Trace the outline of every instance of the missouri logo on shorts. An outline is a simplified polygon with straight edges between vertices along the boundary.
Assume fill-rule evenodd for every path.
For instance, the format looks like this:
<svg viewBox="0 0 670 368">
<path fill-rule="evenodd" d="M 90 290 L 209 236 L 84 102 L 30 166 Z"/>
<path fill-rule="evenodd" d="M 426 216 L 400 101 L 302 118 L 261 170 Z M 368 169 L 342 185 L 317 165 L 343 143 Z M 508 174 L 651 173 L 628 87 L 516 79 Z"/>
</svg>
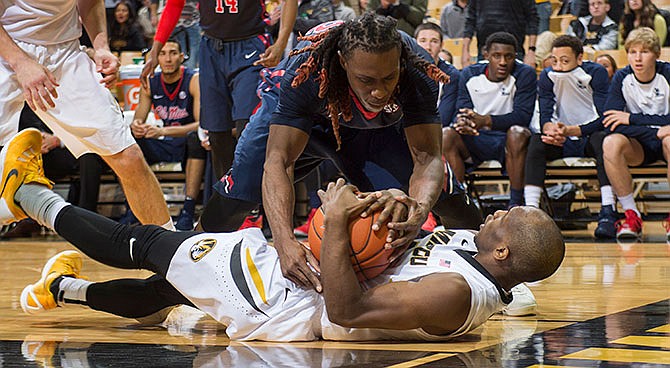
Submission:
<svg viewBox="0 0 670 368">
<path fill-rule="evenodd" d="M 218 240 L 209 238 L 210 239 L 202 239 L 195 243 L 190 249 L 189 253 L 191 258 L 193 262 L 197 262 L 200 260 L 213 249 Z"/>
</svg>

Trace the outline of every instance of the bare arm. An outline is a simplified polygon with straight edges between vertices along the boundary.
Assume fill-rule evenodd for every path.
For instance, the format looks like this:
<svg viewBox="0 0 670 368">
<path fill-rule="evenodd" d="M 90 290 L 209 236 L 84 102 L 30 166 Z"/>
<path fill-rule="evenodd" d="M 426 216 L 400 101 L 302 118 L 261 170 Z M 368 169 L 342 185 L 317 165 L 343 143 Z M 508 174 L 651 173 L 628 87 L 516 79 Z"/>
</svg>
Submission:
<svg viewBox="0 0 670 368">
<path fill-rule="evenodd" d="M 140 86 L 140 93 L 138 105 L 135 111 L 134 117 L 130 127 L 132 133 L 135 138 L 145 138 L 147 131 L 147 127 L 145 123 L 148 115 L 151 109 L 152 103 L 151 91 L 143 86 Z"/>
<path fill-rule="evenodd" d="M 390 245 L 394 247 L 405 244 L 414 239 L 440 194 L 444 178 L 444 165 L 441 158 L 441 124 L 419 124 L 405 128 L 405 133 L 414 164 L 413 170 L 409 184 L 409 197 L 404 200 L 409 210 L 407 221 L 403 222 L 391 222 L 388 226 L 393 230 L 404 232 L 403 236 L 393 241 Z"/>
<path fill-rule="evenodd" d="M 267 146 L 266 157 L 262 182 L 263 204 L 274 238 L 274 245 L 280 257 L 280 263 L 284 276 L 300 285 L 307 287 L 314 287 L 317 291 L 321 292 L 321 284 L 316 274 L 309 268 L 308 263 L 318 271 L 318 263 L 310 251 L 297 241 L 293 233 L 292 219 L 295 202 L 294 183 L 294 166 L 295 162 L 303 151 L 310 137 L 303 131 L 294 127 L 279 125 L 271 125 Z"/>
<path fill-rule="evenodd" d="M 282 6 L 280 24 L 280 28 L 277 39 L 274 44 L 267 48 L 266 50 L 254 64 L 261 64 L 265 67 L 272 67 L 277 65 L 280 61 L 295 23 L 297 12 L 297 0 L 286 0 Z"/>
<path fill-rule="evenodd" d="M 119 59 L 111 53 L 109 48 L 104 4 L 102 1 L 90 0 L 78 0 L 78 7 L 82 21 L 91 41 L 95 51 L 94 60 L 96 64 L 96 70 L 104 76 L 100 82 L 110 87 L 114 84 L 119 66 Z"/>
<path fill-rule="evenodd" d="M 189 132 L 197 130 L 199 125 L 199 111 L 200 101 L 199 78 L 199 74 L 195 74 L 191 79 L 189 86 L 189 92 L 193 98 L 193 113 L 195 121 L 189 124 L 159 127 L 148 126 L 146 131 L 145 138 L 157 138 L 162 136 L 173 137 L 185 137 Z M 146 115 L 144 117 L 146 120 Z M 141 99 L 140 103 L 142 103 Z"/>
<path fill-rule="evenodd" d="M 322 278 L 324 289 L 323 293 L 329 320 L 344 327 L 363 328 L 405 329 L 423 328 L 426 332 L 437 335 L 446 334 L 452 332 L 461 326 L 469 313 L 470 297 L 470 289 L 466 282 L 459 274 L 453 273 L 431 274 L 417 281 L 388 283 L 363 292 L 350 261 L 350 249 L 348 229 L 348 222 L 365 209 L 368 203 L 355 197 L 353 186 L 345 185 L 341 178 L 337 183 L 330 183 L 326 192 L 319 191 L 325 211 L 325 229 L 322 244 L 321 260 Z"/>
</svg>

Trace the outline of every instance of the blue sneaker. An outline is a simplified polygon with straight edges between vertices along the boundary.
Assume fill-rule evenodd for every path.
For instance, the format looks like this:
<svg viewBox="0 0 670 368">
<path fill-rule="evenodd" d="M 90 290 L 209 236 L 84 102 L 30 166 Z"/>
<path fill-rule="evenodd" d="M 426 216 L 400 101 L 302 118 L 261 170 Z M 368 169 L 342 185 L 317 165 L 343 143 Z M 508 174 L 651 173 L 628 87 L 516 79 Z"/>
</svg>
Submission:
<svg viewBox="0 0 670 368">
<path fill-rule="evenodd" d="M 618 215 L 613 206 L 603 206 L 600 211 L 598 218 L 598 224 L 596 229 L 594 233 L 595 237 L 599 239 L 612 239 L 616 238 L 617 231 L 616 230 L 616 223 L 618 219 Z"/>
<path fill-rule="evenodd" d="M 193 230 L 194 219 L 194 215 L 183 209 L 182 209 L 177 219 L 175 224 L 175 228 L 179 231 L 189 231 Z"/>
</svg>

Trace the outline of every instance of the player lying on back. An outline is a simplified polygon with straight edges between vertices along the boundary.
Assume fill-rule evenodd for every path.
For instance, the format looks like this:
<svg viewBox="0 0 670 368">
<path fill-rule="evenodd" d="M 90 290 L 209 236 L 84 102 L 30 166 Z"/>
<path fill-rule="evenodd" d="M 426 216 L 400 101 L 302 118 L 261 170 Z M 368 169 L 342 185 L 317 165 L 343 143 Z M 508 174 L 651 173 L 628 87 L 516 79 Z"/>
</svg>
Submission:
<svg viewBox="0 0 670 368">
<path fill-rule="evenodd" d="M 91 212 L 72 206 L 50 190 L 50 183 L 43 175 L 40 152 L 41 136 L 37 130 L 24 130 L 13 138 L 0 154 L 4 192 L 0 199 L 0 221 L 8 221 L 28 216 L 53 229 L 91 258 L 110 266 L 127 269 L 145 269 L 157 273 L 145 280 L 127 279 L 96 283 L 79 278 L 83 258 L 77 251 L 65 251 L 53 257 L 45 266 L 40 280 L 24 289 L 20 301 L 25 312 L 34 313 L 74 303 L 130 318 L 145 317 L 170 306 L 186 304 L 200 309 L 227 326 L 226 333 L 234 340 L 300 341 L 317 339 L 346 340 L 444 340 L 467 333 L 481 324 L 512 300 L 510 289 L 519 283 L 541 280 L 553 274 L 562 262 L 565 247 L 559 229 L 543 211 L 527 207 L 517 207 L 488 217 L 479 232 L 465 230 L 439 232 L 414 243 L 390 269 L 360 285 L 350 262 L 348 224 L 387 193 L 374 193 L 361 200 L 356 195 L 356 188 L 340 180 L 319 193 L 325 213 L 320 267 L 324 290 L 322 294 L 300 287 L 282 275 L 276 250 L 268 245 L 258 228 L 228 233 L 171 232 L 155 226 L 128 227 Z M 410 201 L 409 197 L 399 196 L 395 200 Z"/>
</svg>

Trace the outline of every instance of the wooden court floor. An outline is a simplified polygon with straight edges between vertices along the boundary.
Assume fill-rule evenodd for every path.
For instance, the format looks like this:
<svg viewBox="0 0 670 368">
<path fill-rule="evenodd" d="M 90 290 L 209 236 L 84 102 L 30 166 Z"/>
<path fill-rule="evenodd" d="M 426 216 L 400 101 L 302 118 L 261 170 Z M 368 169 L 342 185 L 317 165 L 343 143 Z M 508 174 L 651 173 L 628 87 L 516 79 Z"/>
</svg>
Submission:
<svg viewBox="0 0 670 368">
<path fill-rule="evenodd" d="M 659 224 L 645 224 L 648 235 L 643 242 L 624 244 L 613 242 L 596 243 L 589 236 L 590 232 L 566 232 L 569 241 L 565 261 L 557 273 L 547 280 L 529 285 L 538 299 L 538 315 L 529 317 L 508 317 L 497 315 L 480 328 L 460 339 L 445 343 L 347 343 L 325 342 L 296 343 L 230 342 L 225 335 L 223 327 L 193 311 L 186 310 L 170 316 L 165 327 L 140 325 L 136 321 L 108 315 L 77 306 L 62 308 L 36 316 L 23 315 L 19 303 L 20 292 L 24 286 L 37 280 L 44 262 L 56 253 L 73 247 L 57 237 L 35 238 L 0 242 L 0 367 L 44 366 L 49 367 L 340 367 L 551 367 L 558 366 L 581 367 L 645 367 L 670 366 L 670 245 L 666 243 Z M 99 281 L 122 277 L 145 277 L 145 272 L 116 270 L 87 259 L 82 273 L 92 280 Z"/>
</svg>

